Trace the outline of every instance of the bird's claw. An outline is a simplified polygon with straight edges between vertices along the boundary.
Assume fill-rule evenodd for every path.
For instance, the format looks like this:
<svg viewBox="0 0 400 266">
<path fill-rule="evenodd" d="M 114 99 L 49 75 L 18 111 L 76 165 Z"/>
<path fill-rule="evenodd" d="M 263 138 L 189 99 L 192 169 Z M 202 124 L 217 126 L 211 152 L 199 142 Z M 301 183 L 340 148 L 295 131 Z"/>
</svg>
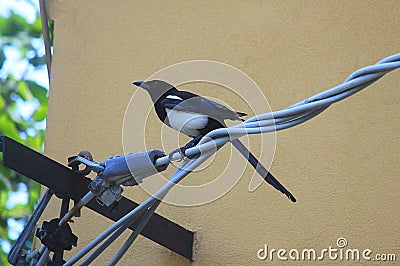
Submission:
<svg viewBox="0 0 400 266">
<path fill-rule="evenodd" d="M 181 159 L 180 159 L 176 162 L 180 162 L 183 160 L 189 160 L 194 158 L 196 156 L 194 155 L 186 156 L 186 150 L 196 146 L 199 141 L 202 137 L 202 135 L 200 135 L 198 136 L 189 142 L 184 146 L 172 151 L 168 156 L 169 161 L 172 162 L 173 156 L 175 153 L 179 153 L 181 155 Z"/>
<path fill-rule="evenodd" d="M 187 148 L 186 147 L 182 147 L 174 150 L 170 153 L 169 152 L 168 159 L 171 163 L 172 162 L 173 156 L 175 153 L 179 153 L 181 157 L 177 162 L 182 162 L 180 161 L 191 159 L 185 155 L 185 152 Z"/>
</svg>

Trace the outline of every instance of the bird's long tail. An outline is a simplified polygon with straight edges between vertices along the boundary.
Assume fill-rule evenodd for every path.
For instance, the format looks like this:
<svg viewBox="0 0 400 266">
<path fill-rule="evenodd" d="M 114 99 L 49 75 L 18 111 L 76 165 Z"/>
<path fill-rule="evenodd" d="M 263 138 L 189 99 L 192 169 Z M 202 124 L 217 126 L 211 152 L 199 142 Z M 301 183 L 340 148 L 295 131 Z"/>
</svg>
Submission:
<svg viewBox="0 0 400 266">
<path fill-rule="evenodd" d="M 296 202 L 296 200 L 294 196 L 276 179 L 273 176 L 255 157 L 244 145 L 239 139 L 236 139 L 231 141 L 232 145 L 244 156 L 255 169 L 264 179 L 266 181 L 270 184 L 275 188 L 287 196 L 292 202 Z"/>
</svg>

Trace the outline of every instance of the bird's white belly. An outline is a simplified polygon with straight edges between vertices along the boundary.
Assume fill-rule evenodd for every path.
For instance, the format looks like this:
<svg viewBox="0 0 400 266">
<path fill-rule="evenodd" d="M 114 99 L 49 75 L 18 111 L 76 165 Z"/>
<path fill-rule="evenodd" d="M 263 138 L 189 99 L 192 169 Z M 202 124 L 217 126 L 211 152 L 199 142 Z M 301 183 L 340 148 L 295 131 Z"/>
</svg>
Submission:
<svg viewBox="0 0 400 266">
<path fill-rule="evenodd" d="M 199 130 L 205 128 L 208 121 L 208 117 L 204 115 L 193 113 L 184 112 L 166 108 L 167 115 L 169 123 L 172 128 L 181 132 L 189 136 L 194 137 L 198 136 L 200 134 Z"/>
</svg>

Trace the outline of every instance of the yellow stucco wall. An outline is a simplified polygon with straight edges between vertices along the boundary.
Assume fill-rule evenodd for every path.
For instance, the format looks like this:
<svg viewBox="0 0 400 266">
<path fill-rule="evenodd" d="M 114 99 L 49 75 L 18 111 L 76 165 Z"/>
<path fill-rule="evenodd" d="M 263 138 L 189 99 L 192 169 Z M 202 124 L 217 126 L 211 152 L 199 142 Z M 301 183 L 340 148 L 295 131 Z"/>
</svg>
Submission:
<svg viewBox="0 0 400 266">
<path fill-rule="evenodd" d="M 72 1 L 50 0 L 48 6 L 50 17 L 55 20 L 54 48 L 45 152 L 49 156 L 65 164 L 66 158 L 84 149 L 90 150 L 98 162 L 114 154 L 122 154 L 122 124 L 126 107 L 136 88 L 131 85 L 132 81 L 145 79 L 160 69 L 179 62 L 196 59 L 214 60 L 229 64 L 245 72 L 258 84 L 270 103 L 272 110 L 278 110 L 323 90 L 339 84 L 353 71 L 399 51 L 400 31 L 399 1 L 109 1 Z M 271 248 L 295 249 L 336 247 L 336 241 L 340 236 L 347 239 L 349 248 L 370 249 L 377 253 L 396 253 L 400 261 L 399 199 L 400 184 L 398 171 L 399 159 L 399 91 L 400 71 L 394 71 L 362 92 L 333 106 L 316 118 L 300 126 L 277 133 L 277 147 L 271 170 L 297 197 L 298 202 L 294 204 L 265 184 L 251 194 L 247 187 L 254 170 L 248 167 L 238 184 L 225 196 L 211 203 L 196 207 L 183 207 L 161 204 L 157 212 L 182 225 L 197 232 L 194 265 L 244 265 L 283 264 L 279 259 L 260 261 L 256 252 L 267 244 Z M 122 260 L 120 265 L 190 265 L 189 261 L 140 236 Z M 79 247 L 83 247 L 111 223 L 85 208 L 82 218 L 74 219 L 73 230 L 79 237 Z M 185 181 L 189 183 L 208 178 L 222 166 L 217 160 L 212 168 L 189 176 Z M 128 188 L 124 195 L 137 201 L 145 199 L 147 194 L 139 188 Z M 158 148 L 159 124 L 155 122 L 153 131 L 149 136 L 149 148 Z M 95 265 L 104 265 L 105 259 L 110 259 L 121 244 L 122 240 L 103 255 Z M 197 86 L 192 90 L 205 95 L 213 95 L 213 90 Z M 241 111 L 241 103 L 233 98 L 223 100 Z M 58 207 L 55 203 L 45 216 L 52 217 L 58 214 Z M 338 263 L 326 258 L 319 264 Z"/>
</svg>

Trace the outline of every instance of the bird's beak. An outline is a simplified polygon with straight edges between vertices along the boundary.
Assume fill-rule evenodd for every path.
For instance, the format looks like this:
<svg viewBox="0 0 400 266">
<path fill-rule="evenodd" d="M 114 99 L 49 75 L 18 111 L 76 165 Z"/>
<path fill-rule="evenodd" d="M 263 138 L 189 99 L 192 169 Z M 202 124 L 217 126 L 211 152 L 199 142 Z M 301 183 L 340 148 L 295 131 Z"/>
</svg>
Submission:
<svg viewBox="0 0 400 266">
<path fill-rule="evenodd" d="M 141 87 L 145 89 L 149 89 L 148 83 L 147 85 L 145 82 L 141 81 L 136 81 L 134 82 L 133 83 L 133 84 L 139 87 Z"/>
</svg>

